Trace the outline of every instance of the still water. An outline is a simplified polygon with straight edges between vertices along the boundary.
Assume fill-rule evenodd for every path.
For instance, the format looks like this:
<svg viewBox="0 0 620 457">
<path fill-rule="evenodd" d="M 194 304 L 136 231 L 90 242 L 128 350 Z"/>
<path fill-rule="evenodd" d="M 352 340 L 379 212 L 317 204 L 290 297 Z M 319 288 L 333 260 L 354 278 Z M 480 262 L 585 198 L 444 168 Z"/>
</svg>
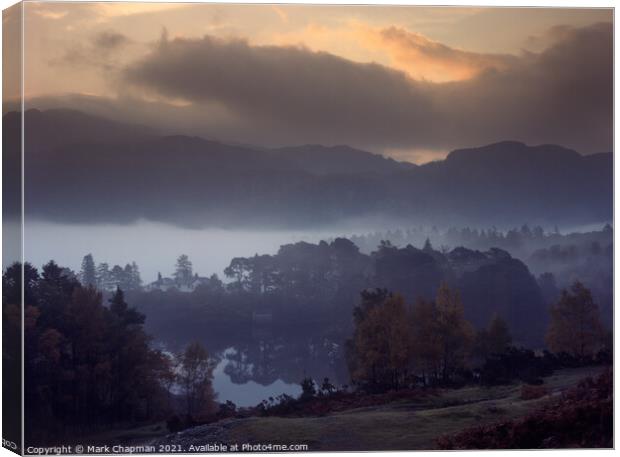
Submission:
<svg viewBox="0 0 620 457">
<path fill-rule="evenodd" d="M 237 351 L 233 348 L 229 348 L 221 354 L 222 358 L 214 370 L 213 386 L 214 390 L 217 394 L 217 401 L 223 403 L 227 401 L 231 401 L 240 407 L 256 406 L 265 399 L 274 398 L 282 394 L 286 394 L 295 397 L 299 396 L 301 389 L 299 384 L 285 382 L 281 379 L 277 379 L 269 384 L 263 385 L 251 379 L 247 380 L 243 383 L 235 383 L 227 372 L 227 370 L 234 362 L 226 358 L 235 355 Z M 248 369 L 253 370 L 252 365 Z"/>
</svg>

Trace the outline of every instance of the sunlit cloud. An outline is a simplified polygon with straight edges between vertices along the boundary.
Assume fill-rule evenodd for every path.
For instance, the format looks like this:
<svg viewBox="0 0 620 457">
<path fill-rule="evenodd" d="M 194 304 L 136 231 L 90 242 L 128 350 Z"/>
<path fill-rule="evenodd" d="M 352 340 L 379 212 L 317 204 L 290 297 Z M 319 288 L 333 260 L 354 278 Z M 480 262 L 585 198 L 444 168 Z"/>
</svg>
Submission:
<svg viewBox="0 0 620 457">
<path fill-rule="evenodd" d="M 204 36 L 200 39 L 162 39 L 147 56 L 130 64 L 123 72 L 127 86 L 168 97 L 175 97 L 198 105 L 214 102 L 222 104 L 238 115 L 244 125 L 238 131 L 247 133 L 251 130 L 262 138 L 251 142 L 273 142 L 274 134 L 289 144 L 318 141 L 325 144 L 346 144 L 374 149 L 396 148 L 402 150 L 446 150 L 455 146 L 481 144 L 510 138 L 532 143 L 558 143 L 588 151 L 607 150 L 611 145 L 612 79 L 612 25 L 608 23 L 576 29 L 559 43 L 541 53 L 531 53 L 506 59 L 506 68 L 485 67 L 483 57 L 445 47 L 425 51 L 431 61 L 455 56 L 465 63 L 476 62 L 481 70 L 469 78 L 440 83 L 414 78 L 390 66 L 360 62 L 301 46 L 254 45 L 248 40 Z M 588 72 L 574 70 L 588 67 Z"/>
<path fill-rule="evenodd" d="M 489 69 L 503 70 L 514 60 L 515 56 L 507 55 L 476 53 L 453 48 L 442 43 L 430 39 L 422 34 L 410 31 L 401 27 L 378 28 L 356 20 L 350 20 L 338 26 L 328 26 L 312 23 L 298 31 L 274 34 L 269 41 L 280 46 L 293 45 L 301 45 L 315 51 L 325 51 L 358 62 L 376 62 L 405 72 L 413 79 L 441 82 L 459 81 L 472 78 Z"/>
<path fill-rule="evenodd" d="M 27 40 L 28 68 L 24 90 L 28 97 L 52 97 L 61 94 L 93 94 L 105 99 L 136 99 L 173 108 L 174 117 L 157 112 L 163 124 L 174 124 L 176 131 L 190 124 L 198 134 L 263 145 L 279 145 L 315 142 L 352 145 L 373 150 L 390 150 L 391 155 L 416 162 L 433 160 L 453 146 L 474 145 L 509 137 L 529 142 L 556 142 L 584 151 L 607 150 L 610 137 L 607 58 L 609 39 L 608 26 L 591 27 L 590 16 L 560 16 L 569 22 L 561 22 L 550 9 L 546 21 L 519 20 L 515 25 L 506 21 L 519 16 L 521 10 L 489 10 L 485 9 L 259 5 L 218 5 L 134 3 L 45 4 L 27 4 L 33 30 L 41 30 L 36 40 Z M 157 40 L 163 27 L 169 31 L 166 51 Z M 512 37 L 509 46 L 492 44 L 506 34 Z M 119 105 L 115 114 L 130 110 L 129 105 Z M 473 38 L 487 37 L 488 44 Z M 184 113 L 183 122 L 177 122 L 180 113 Z M 139 119 L 151 113 L 139 112 Z"/>
<path fill-rule="evenodd" d="M 491 69 L 500 70 L 507 68 L 514 59 L 514 56 L 477 53 L 453 48 L 441 43 L 430 39 L 420 34 L 396 27 L 392 27 L 379 30 L 358 27 L 360 34 L 368 45 L 383 51 L 389 55 L 389 66 L 404 71 L 415 79 L 422 79 L 437 82 L 459 81 L 473 78 L 485 70 Z"/>
<path fill-rule="evenodd" d="M 106 18 L 112 18 L 120 16 L 129 16 L 139 14 L 164 12 L 175 9 L 186 8 L 192 5 L 190 4 L 178 3 L 153 3 L 131 2 L 109 2 L 107 3 L 94 3 L 92 5 L 99 15 Z"/>
<path fill-rule="evenodd" d="M 27 6 L 27 11 L 32 12 L 38 17 L 43 19 L 52 20 L 56 21 L 64 18 L 68 16 L 69 12 L 65 5 L 56 4 L 52 3 L 48 4 L 44 3 L 29 3 Z"/>
<path fill-rule="evenodd" d="M 279 6 L 274 5 L 273 4 L 272 9 L 281 20 L 284 24 L 289 22 L 289 17 L 287 12 Z"/>
<path fill-rule="evenodd" d="M 33 11 L 39 16 L 48 19 L 56 20 L 61 19 L 67 16 L 68 15 L 68 11 L 54 11 L 37 9 L 37 10 Z"/>
</svg>

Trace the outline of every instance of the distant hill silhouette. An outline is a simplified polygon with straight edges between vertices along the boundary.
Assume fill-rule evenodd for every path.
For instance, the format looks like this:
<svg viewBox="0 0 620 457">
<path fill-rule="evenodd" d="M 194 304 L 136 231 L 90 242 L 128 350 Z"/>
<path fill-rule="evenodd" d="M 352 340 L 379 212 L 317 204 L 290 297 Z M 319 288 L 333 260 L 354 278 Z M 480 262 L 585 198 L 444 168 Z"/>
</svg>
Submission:
<svg viewBox="0 0 620 457">
<path fill-rule="evenodd" d="M 236 146 L 189 136 L 163 136 L 147 127 L 123 124 L 70 110 L 28 110 L 25 116 L 26 206 L 29 216 L 63 222 L 129 222 L 142 218 L 192 227 L 250 225 L 269 227 L 309 227 L 336 223 L 346 220 L 369 218 L 390 223 L 409 222 L 438 224 L 511 225 L 525 222 L 579 225 L 611 220 L 613 196 L 613 157 L 611 152 L 585 156 L 556 145 L 529 146 L 516 142 L 502 142 L 478 148 L 455 150 L 444 160 L 417 166 L 344 146 L 327 147 L 316 145 L 270 149 Z M 9 132 L 19 132 L 20 116 L 13 112 L 3 115 L 4 148 L 19 150 Z M 17 154 L 7 154 L 4 163 L 17 160 Z"/>
<path fill-rule="evenodd" d="M 373 173 L 390 173 L 402 170 L 414 169 L 416 165 L 406 162 L 399 162 L 381 155 L 355 149 L 345 145 L 330 147 L 318 145 L 305 145 L 294 147 L 288 147 L 270 150 L 267 155 L 280 163 L 282 168 L 303 170 L 317 175 L 340 174 Z"/>
</svg>

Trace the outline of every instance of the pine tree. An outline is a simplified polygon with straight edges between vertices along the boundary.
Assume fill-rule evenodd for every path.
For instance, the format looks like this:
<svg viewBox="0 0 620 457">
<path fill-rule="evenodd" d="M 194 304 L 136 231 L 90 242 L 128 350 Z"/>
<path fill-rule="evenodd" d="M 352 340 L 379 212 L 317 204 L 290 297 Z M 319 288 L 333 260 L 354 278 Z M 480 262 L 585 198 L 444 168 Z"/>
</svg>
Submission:
<svg viewBox="0 0 620 457">
<path fill-rule="evenodd" d="M 110 273 L 110 280 L 112 287 L 119 287 L 123 288 L 124 286 L 124 271 L 122 267 L 118 265 L 114 265 L 111 270 Z"/>
<path fill-rule="evenodd" d="M 85 286 L 90 286 L 95 287 L 97 284 L 97 277 L 95 265 L 92 254 L 89 253 L 83 258 L 81 266 L 80 279 L 81 283 Z"/>
<path fill-rule="evenodd" d="M 193 277 L 193 270 L 192 263 L 189 259 L 187 255 L 183 254 L 177 260 L 174 276 L 176 283 L 180 286 L 186 285 L 187 287 L 191 284 Z"/>
<path fill-rule="evenodd" d="M 108 291 L 113 287 L 111 279 L 111 274 L 109 269 L 109 265 L 106 263 L 100 263 L 97 268 L 97 287 L 101 290 Z"/>
<path fill-rule="evenodd" d="M 109 301 L 110 305 L 110 311 L 116 316 L 117 316 L 124 325 L 139 325 L 143 324 L 145 320 L 145 316 L 134 309 L 129 307 L 129 305 L 125 302 L 123 290 L 117 287 L 116 291 Z"/>
<path fill-rule="evenodd" d="M 130 281 L 131 289 L 134 290 L 138 290 L 140 289 L 142 285 L 142 281 L 137 263 L 134 261 L 131 265 L 131 276 Z"/>
</svg>

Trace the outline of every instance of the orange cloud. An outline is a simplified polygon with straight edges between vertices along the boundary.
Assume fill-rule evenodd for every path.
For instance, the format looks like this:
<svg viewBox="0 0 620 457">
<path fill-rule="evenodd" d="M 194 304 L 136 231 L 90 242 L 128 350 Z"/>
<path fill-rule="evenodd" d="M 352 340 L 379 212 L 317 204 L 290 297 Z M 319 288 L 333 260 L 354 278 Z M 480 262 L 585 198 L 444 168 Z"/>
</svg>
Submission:
<svg viewBox="0 0 620 457">
<path fill-rule="evenodd" d="M 518 57 L 510 55 L 477 53 L 453 48 L 401 27 L 377 28 L 359 21 L 349 20 L 338 26 L 328 26 L 312 23 L 297 31 L 272 34 L 263 44 L 273 44 L 281 46 L 294 45 L 301 45 L 315 51 L 324 51 L 356 62 L 367 63 L 375 62 L 404 72 L 413 79 L 440 83 L 459 81 L 470 79 L 489 69 L 503 70 L 507 68 Z"/>
<path fill-rule="evenodd" d="M 473 78 L 485 70 L 490 69 L 502 70 L 508 67 L 515 57 L 510 55 L 490 54 L 482 54 L 453 48 L 430 39 L 420 34 L 396 27 L 390 27 L 385 29 L 359 28 L 360 37 L 370 46 L 384 51 L 389 57 L 389 65 L 406 73 L 413 78 L 435 82 L 443 82 L 460 81 Z"/>
<path fill-rule="evenodd" d="M 289 22 L 289 18 L 287 13 L 284 9 L 279 7 L 275 5 L 272 5 L 272 9 L 284 24 Z"/>
<path fill-rule="evenodd" d="M 115 2 L 101 3 L 94 3 L 93 6 L 99 15 L 107 18 L 111 18 L 121 16 L 129 16 L 139 14 L 160 12 L 182 8 L 186 8 L 191 5 L 180 3 L 169 3 Z"/>
</svg>

